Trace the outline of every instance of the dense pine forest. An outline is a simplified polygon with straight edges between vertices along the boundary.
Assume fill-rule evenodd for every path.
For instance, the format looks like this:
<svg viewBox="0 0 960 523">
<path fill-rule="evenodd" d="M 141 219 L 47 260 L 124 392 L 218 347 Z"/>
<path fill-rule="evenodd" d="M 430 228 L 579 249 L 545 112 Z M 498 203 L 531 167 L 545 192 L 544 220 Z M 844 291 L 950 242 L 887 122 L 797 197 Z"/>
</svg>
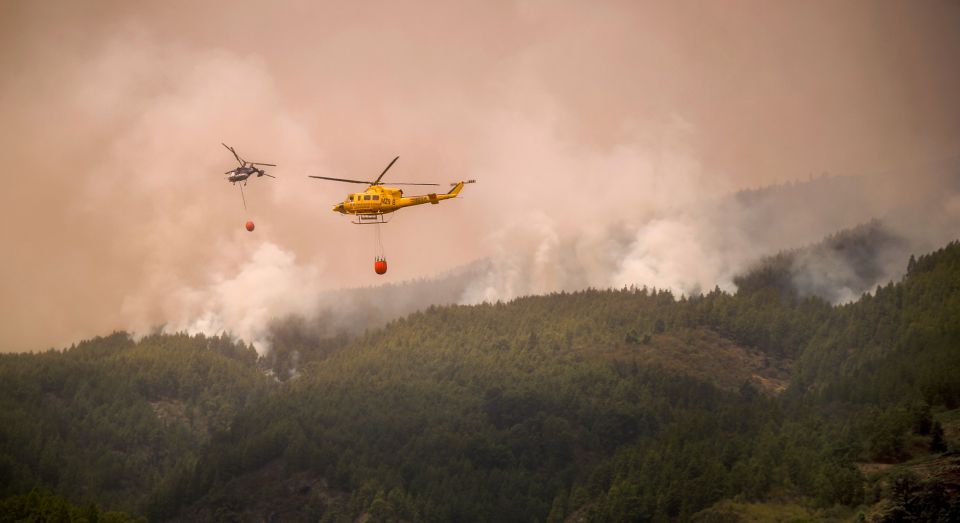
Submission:
<svg viewBox="0 0 960 523">
<path fill-rule="evenodd" d="M 358 521 L 756 521 L 779 515 L 797 520 L 872 521 L 960 521 L 960 242 L 905 261 L 907 275 L 840 306 L 798 289 L 790 275 L 800 252 L 786 252 L 763 261 L 737 280 L 737 293 L 715 290 L 690 297 L 645 287 L 560 293 L 476 306 L 435 306 L 358 334 L 327 335 L 303 318 L 289 318 L 274 324 L 271 355 L 258 359 L 252 347 L 224 336 L 154 335 L 135 340 L 125 332 L 85 341 L 64 351 L 0 356 L 0 520 L 87 521 Z M 830 238 L 817 248 L 840 248 L 861 257 L 870 249 L 873 228 L 862 234 Z"/>
</svg>

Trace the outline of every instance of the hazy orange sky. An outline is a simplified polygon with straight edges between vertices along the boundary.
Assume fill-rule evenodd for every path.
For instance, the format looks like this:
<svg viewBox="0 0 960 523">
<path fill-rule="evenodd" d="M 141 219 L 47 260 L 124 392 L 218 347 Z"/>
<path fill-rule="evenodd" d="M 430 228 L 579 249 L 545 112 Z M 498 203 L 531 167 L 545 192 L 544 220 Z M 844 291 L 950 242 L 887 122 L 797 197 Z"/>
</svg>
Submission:
<svg viewBox="0 0 960 523">
<path fill-rule="evenodd" d="M 141 331 L 160 325 L 257 335 L 252 325 L 308 308 L 319 290 L 428 277 L 486 257 L 498 268 L 467 302 L 567 287 L 556 268 L 558 256 L 575 256 L 592 285 L 649 284 L 684 288 L 729 282 L 729 275 L 747 256 L 808 241 L 842 223 L 819 223 L 804 236 L 754 248 L 748 239 L 729 247 L 742 253 L 723 260 L 689 213 L 704 201 L 731 191 L 830 173 L 898 176 L 909 185 L 916 166 L 960 155 L 960 1 L 654 2 L 481 1 L 419 2 L 1 2 L 0 7 L 0 150 L 4 225 L 0 230 L 0 351 L 40 350 L 121 328 Z M 373 233 L 329 211 L 353 186 L 309 180 L 307 174 L 363 179 L 375 177 L 396 154 L 401 157 L 386 179 L 426 183 L 477 178 L 454 202 L 402 211 L 383 231 L 390 272 L 383 278 L 372 274 Z M 229 143 L 250 160 L 276 163 L 275 180 L 256 179 L 247 188 L 248 211 L 222 174 L 234 164 L 219 142 Z M 613 229 L 629 223 L 620 251 L 609 249 Z M 860 220 L 873 200 L 850 210 L 849 221 Z M 253 234 L 241 228 L 248 217 L 258 224 Z M 574 253 L 557 250 L 570 237 Z"/>
</svg>

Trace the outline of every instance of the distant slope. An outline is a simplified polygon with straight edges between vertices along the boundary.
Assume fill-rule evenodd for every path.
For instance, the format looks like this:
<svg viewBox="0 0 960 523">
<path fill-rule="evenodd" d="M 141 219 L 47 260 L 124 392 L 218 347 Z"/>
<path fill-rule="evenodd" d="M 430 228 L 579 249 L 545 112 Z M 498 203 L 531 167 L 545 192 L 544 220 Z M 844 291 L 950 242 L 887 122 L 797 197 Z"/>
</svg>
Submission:
<svg viewBox="0 0 960 523">
<path fill-rule="evenodd" d="M 880 221 L 874 221 L 834 233 L 817 243 L 781 252 L 759 260 L 735 280 L 738 289 L 747 292 L 757 289 L 774 288 L 785 294 L 799 298 L 815 296 L 833 303 L 849 302 L 872 290 L 879 284 L 887 284 L 892 274 L 902 274 L 906 268 L 909 242 L 892 231 Z"/>
<path fill-rule="evenodd" d="M 884 454 L 888 439 L 904 438 L 916 420 L 910 402 L 927 400 L 940 405 L 960 382 L 952 335 L 956 322 L 950 312 L 960 291 L 950 283 L 960 276 L 960 244 L 915 260 L 908 278 L 871 297 L 840 308 L 771 285 L 746 286 L 736 296 L 717 291 L 701 297 L 677 299 L 669 293 L 642 289 L 565 293 L 469 307 L 433 307 L 361 337 L 329 357 L 306 366 L 288 395 L 249 411 L 182 482 L 201 486 L 184 498 L 198 500 L 185 514 L 199 514 L 216 499 L 238 508 L 251 492 L 227 492 L 214 486 L 225 479 L 256 475 L 266 466 L 316 473 L 338 491 L 353 492 L 349 500 L 329 501 L 324 512 L 331 521 L 363 516 L 417 520 L 557 520 L 575 512 L 591 520 L 687 519 L 716 501 L 735 496 L 761 500 L 775 492 L 786 492 L 803 504 L 855 506 L 865 501 L 864 479 L 855 462 Z M 939 349 L 924 349 L 897 363 L 897 372 L 918 372 L 938 361 L 946 371 L 927 380 L 921 373 L 904 383 L 864 381 L 874 395 L 859 405 L 820 393 L 859 376 L 856 351 L 835 352 L 821 341 L 843 339 L 862 328 L 878 334 L 878 310 L 897 318 L 930 316 Z M 790 357 L 809 361 L 808 351 L 831 354 L 832 365 L 804 368 L 786 401 L 759 396 L 753 383 L 788 373 Z M 875 305 L 929 287 L 944 291 L 888 309 Z M 740 370 L 723 362 L 741 361 Z"/>
<path fill-rule="evenodd" d="M 902 282 L 879 287 L 873 295 L 865 295 L 859 302 L 837 308 L 827 324 L 820 328 L 800 358 L 794 386 L 799 390 L 815 391 L 829 399 L 865 402 L 883 402 L 914 397 L 929 404 L 942 404 L 952 408 L 960 407 L 960 381 L 957 377 L 960 364 L 960 242 L 953 242 L 938 251 L 909 260 L 907 274 Z"/>
<path fill-rule="evenodd" d="M 480 260 L 430 279 L 422 279 L 393 284 L 328 291 L 317 298 L 322 305 L 318 313 L 310 317 L 290 316 L 274 319 L 269 326 L 267 338 L 272 348 L 263 362 L 281 381 L 296 375 L 302 365 L 324 358 L 343 347 L 349 339 L 366 331 L 383 327 L 387 323 L 433 305 L 452 305 L 460 302 L 469 284 L 490 268 L 489 260 Z"/>
<path fill-rule="evenodd" d="M 136 342 L 121 334 L 86 342 L 65 352 L 0 357 L 0 475 L 5 496 L 23 495 L 39 483 L 81 505 L 91 502 L 160 520 L 194 521 L 281 518 L 286 521 L 354 521 L 358 518 L 410 521 L 561 521 L 570 516 L 596 521 L 690 520 L 798 506 L 797 513 L 818 514 L 836 505 L 844 515 L 886 500 L 882 514 L 927 512 L 898 498 L 885 481 L 872 482 L 871 466 L 924 458 L 937 463 L 943 447 L 957 448 L 955 426 L 948 423 L 941 446 L 934 445 L 934 426 L 960 399 L 960 242 L 910 261 L 906 278 L 839 307 L 782 283 L 792 264 L 773 264 L 745 277 L 736 295 L 720 291 L 680 298 L 667 291 L 641 288 L 560 293 L 482 305 L 430 307 L 353 337 L 324 333 L 299 338 L 310 322 L 278 330 L 277 351 L 306 354 L 285 384 L 265 377 L 250 348 L 221 337 L 155 336 Z M 932 497 L 921 509 L 953 514 L 960 506 Z M 918 492 L 945 487 L 935 477 Z M 839 235 L 823 243 L 824 250 L 837 245 Z"/>
<path fill-rule="evenodd" d="M 222 479 L 256 475 L 279 459 L 290 473 L 305 469 L 327 479 L 333 488 L 354 493 L 348 501 L 329 508 L 348 520 L 363 513 L 406 520 L 482 520 L 523 521 L 548 515 L 553 499 L 566 493 L 577 478 L 586 479 L 602 458 L 629 444 L 663 445 L 657 435 L 668 429 L 687 434 L 683 420 L 701 419 L 717 409 L 731 409 L 729 416 L 750 411 L 748 406 L 765 400 L 738 390 L 727 392 L 676 371 L 635 361 L 629 354 L 647 352 L 625 337 L 648 321 L 654 330 L 657 318 L 619 326 L 609 312 L 631 303 L 653 305 L 666 296 L 634 293 L 583 293 L 572 295 L 524 299 L 506 305 L 436 308 L 392 324 L 357 341 L 331 357 L 306 368 L 286 396 L 248 412 L 224 440 L 217 441 L 194 472 L 176 483 L 201 485 L 213 491 L 185 514 L 203 514 L 202 506 L 215 503 L 238 507 L 253 492 L 217 489 Z M 750 413 L 728 429 L 697 427 L 718 440 L 741 437 L 734 428 L 752 425 Z M 653 333 L 650 345 L 674 351 L 669 334 Z M 202 488 L 185 499 L 203 494 Z"/>
</svg>

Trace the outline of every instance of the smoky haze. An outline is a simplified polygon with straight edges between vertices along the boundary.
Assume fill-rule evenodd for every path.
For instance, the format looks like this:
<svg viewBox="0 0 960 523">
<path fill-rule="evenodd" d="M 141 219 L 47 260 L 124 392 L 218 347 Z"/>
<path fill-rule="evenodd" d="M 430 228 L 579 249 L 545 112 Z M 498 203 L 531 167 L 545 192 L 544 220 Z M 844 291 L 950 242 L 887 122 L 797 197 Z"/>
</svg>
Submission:
<svg viewBox="0 0 960 523">
<path fill-rule="evenodd" d="M 4 228 L 0 228 L 0 351 L 40 350 L 116 329 L 230 331 L 267 349 L 263 331 L 272 318 L 349 305 L 350 293 L 326 291 L 432 277 L 484 259 L 484 270 L 472 272 L 455 301 L 469 303 L 586 286 L 650 285 L 691 292 L 717 285 L 731 289 L 733 277 L 757 257 L 818 240 L 830 232 L 881 217 L 920 246 L 951 238 L 958 225 L 956 166 L 960 136 L 960 3 L 954 1 L 773 3 L 759 2 L 236 2 L 85 3 L 12 1 L 0 4 L 0 100 Z M 374 234 L 329 210 L 356 186 L 307 179 L 307 174 L 369 180 L 400 154 L 386 180 L 445 183 L 475 177 L 458 200 L 402 211 L 383 230 L 389 273 L 373 275 Z M 249 160 L 278 164 L 274 179 L 258 178 L 247 185 L 247 210 L 222 173 L 236 164 L 219 142 L 230 144 Z M 737 190 L 804 181 L 819 178 L 786 196 L 752 201 Z M 254 234 L 241 229 L 247 218 L 258 224 Z"/>
</svg>

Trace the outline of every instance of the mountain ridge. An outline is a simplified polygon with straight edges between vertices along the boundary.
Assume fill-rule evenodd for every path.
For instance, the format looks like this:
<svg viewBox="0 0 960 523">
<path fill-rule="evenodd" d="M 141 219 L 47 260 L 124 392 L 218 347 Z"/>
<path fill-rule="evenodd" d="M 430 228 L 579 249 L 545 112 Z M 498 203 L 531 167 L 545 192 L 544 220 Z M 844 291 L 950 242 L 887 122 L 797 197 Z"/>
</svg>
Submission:
<svg viewBox="0 0 960 523">
<path fill-rule="evenodd" d="M 263 376 L 274 364 L 225 336 L 155 335 L 135 341 L 123 333 L 84 342 L 64 352 L 0 356 L 3 417 L 0 427 L 0 484 L 6 497 L 25 494 L 34 485 L 47 485 L 78 503 L 94 502 L 157 520 L 272 518 L 282 506 L 285 520 L 457 520 L 558 521 L 576 515 L 600 521 L 703 519 L 715 504 L 736 498 L 758 504 L 783 497 L 816 513 L 831 507 L 843 515 L 862 507 L 879 521 L 899 510 L 954 514 L 960 507 L 934 493 L 953 488 L 950 475 L 911 482 L 923 506 L 896 501 L 894 479 L 860 470 L 858 463 L 907 461 L 932 440 L 931 426 L 945 423 L 948 448 L 958 444 L 951 411 L 960 401 L 957 312 L 960 307 L 960 243 L 952 242 L 938 251 L 910 259 L 906 277 L 838 307 L 776 284 L 794 265 L 762 264 L 739 292 L 681 296 L 659 289 L 582 290 L 475 305 L 432 306 L 355 337 L 335 338 L 311 350 L 309 337 L 284 336 L 306 353 L 288 382 Z"/>
</svg>

